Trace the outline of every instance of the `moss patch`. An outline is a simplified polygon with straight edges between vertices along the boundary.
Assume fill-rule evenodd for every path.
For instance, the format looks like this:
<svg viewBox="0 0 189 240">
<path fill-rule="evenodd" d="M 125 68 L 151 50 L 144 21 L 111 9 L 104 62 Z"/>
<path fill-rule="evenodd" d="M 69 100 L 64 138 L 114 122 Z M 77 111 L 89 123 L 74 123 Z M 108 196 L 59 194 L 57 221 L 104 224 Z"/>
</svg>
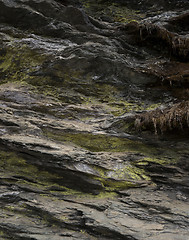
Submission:
<svg viewBox="0 0 189 240">
<path fill-rule="evenodd" d="M 142 110 L 144 109 L 143 104 L 132 103 L 128 101 L 122 96 L 125 90 L 121 87 L 103 83 L 96 83 L 92 76 L 90 74 L 86 74 L 80 70 L 75 70 L 62 67 L 62 64 L 55 62 L 52 66 L 48 54 L 41 54 L 35 50 L 30 48 L 25 44 L 13 42 L 10 46 L 6 46 L 0 50 L 0 84 L 11 82 L 15 82 L 21 84 L 29 84 L 34 91 L 46 96 L 50 96 L 61 102 L 67 103 L 92 104 L 100 104 L 103 110 L 113 115 L 118 116 L 131 111 Z"/>
<path fill-rule="evenodd" d="M 119 167 L 119 168 L 115 170 L 115 171 L 108 174 L 109 175 L 113 178 L 121 180 L 122 179 L 127 179 L 139 181 L 142 180 L 150 180 L 150 178 L 146 176 L 146 172 L 142 169 L 140 169 L 133 165 L 127 164 L 129 165 Z"/>
<path fill-rule="evenodd" d="M 9 175 L 14 175 L 15 180 L 10 180 L 13 184 L 16 180 L 16 184 L 22 187 L 31 189 L 32 190 L 36 191 L 54 192 L 50 190 L 53 189 L 58 189 L 56 192 L 63 195 L 82 195 L 82 193 L 73 189 L 70 189 L 62 185 L 57 184 L 60 179 L 60 183 L 63 177 L 40 169 L 38 169 L 38 167 L 28 163 L 26 160 L 14 153 L 2 151 L 0 151 L 0 167 L 1 171 L 2 171 Z"/>
<path fill-rule="evenodd" d="M 73 85 L 77 86 L 77 82 L 75 80 L 80 73 L 78 72 L 72 72 L 62 68 L 62 66 L 48 66 L 51 60 L 49 58 L 48 54 L 43 54 L 36 50 L 30 48 L 25 44 L 11 42 L 11 46 L 4 46 L 4 48 L 0 49 L 0 85 L 9 82 L 14 82 L 28 84 L 35 88 L 35 91 L 43 94 L 47 96 L 51 96 L 61 100 L 63 102 L 81 102 L 82 96 L 73 89 Z"/>
<path fill-rule="evenodd" d="M 166 146 L 162 147 L 156 147 L 137 141 L 131 140 L 124 138 L 110 136 L 101 134 L 77 133 L 65 133 L 55 132 L 44 130 L 44 134 L 48 137 L 55 140 L 73 143 L 81 147 L 94 152 L 128 152 L 136 154 L 141 154 L 140 160 L 134 160 L 130 163 L 128 162 L 124 164 L 115 163 L 114 169 L 105 169 L 98 166 L 92 168 L 98 172 L 99 176 L 100 176 L 98 180 L 102 183 L 102 185 L 107 187 L 109 181 L 110 186 L 112 182 L 113 186 L 117 183 L 119 189 L 119 185 L 123 186 L 128 184 L 128 186 L 138 184 L 134 182 L 141 181 L 150 181 L 150 178 L 148 177 L 148 173 L 144 170 L 146 165 L 153 162 L 162 165 L 168 165 L 172 166 L 177 164 L 179 160 L 179 155 L 177 151 L 168 149 Z"/>
<path fill-rule="evenodd" d="M 15 184 L 20 187 L 31 191 L 44 193 L 43 195 L 50 197 L 57 196 L 71 197 L 78 198 L 106 198 L 113 197 L 117 194 L 105 191 L 105 190 L 100 192 L 96 195 L 89 193 L 84 193 L 80 191 L 66 187 L 61 184 L 59 186 L 58 181 L 62 182 L 63 176 L 61 176 L 45 171 L 39 169 L 35 166 L 29 163 L 24 159 L 16 154 L 12 152 L 0 151 L 0 169 L 3 174 L 6 178 L 6 182 L 13 184 Z M 93 178 L 93 176 L 88 176 L 89 178 Z M 14 177 L 9 179 L 10 176 L 14 176 Z M 7 209 L 10 210 L 15 210 L 13 209 Z"/>
<path fill-rule="evenodd" d="M 32 71 L 33 72 L 44 62 L 45 58 L 43 55 L 41 55 L 35 51 L 30 49 L 25 45 L 18 46 L 16 45 L 17 46 L 12 46 L 1 49 L 0 60 L 0 71 L 1 83 L 17 81 L 21 82 L 24 81 L 30 81 L 35 78 L 31 76 Z"/>
<path fill-rule="evenodd" d="M 129 188 L 130 187 L 134 187 L 138 186 L 142 183 L 146 183 L 152 180 L 151 179 L 151 178 L 147 176 L 147 174 L 144 169 L 139 168 L 129 163 L 124 165 L 122 164 L 114 170 L 109 170 L 98 167 L 94 169 L 99 172 L 100 177 L 95 177 L 95 179 L 99 180 L 107 191 L 112 191 Z"/>
<path fill-rule="evenodd" d="M 50 138 L 58 141 L 71 142 L 88 150 L 95 152 L 132 152 L 149 153 L 153 153 L 151 152 L 157 153 L 156 149 L 152 147 L 146 145 L 138 141 L 128 140 L 130 139 L 105 135 L 101 134 L 79 133 L 65 133 L 55 132 L 49 131 L 44 129 L 44 134 L 48 137 Z"/>
<path fill-rule="evenodd" d="M 1 170 L 7 173 L 14 173 L 14 176 L 20 176 L 25 177 L 26 180 L 24 181 L 26 182 L 31 180 L 31 183 L 43 185 L 48 186 L 53 184 L 53 179 L 57 178 L 59 177 L 46 171 L 42 171 L 40 170 L 35 166 L 31 164 L 27 163 L 27 161 L 21 157 L 20 157 L 16 154 L 12 152 L 10 152 L 0 151 L 0 159 L 1 157 L 0 166 Z"/>
<path fill-rule="evenodd" d="M 91 15 L 102 20 L 117 21 L 115 22 L 127 23 L 133 21 L 137 21 L 143 18 L 145 16 L 138 12 L 130 9 L 125 6 L 121 5 L 120 5 L 117 3 L 112 3 L 112 1 L 91 0 L 90 0 L 82 0 L 83 6 L 86 12 Z"/>
<path fill-rule="evenodd" d="M 159 162 L 160 164 L 169 163 L 175 164 L 178 160 L 178 154 L 174 151 L 167 148 L 155 147 L 149 144 L 145 144 L 139 141 L 131 140 L 126 138 L 110 136 L 102 134 L 80 133 L 65 133 L 44 129 L 43 131 L 46 136 L 52 139 L 59 141 L 68 142 L 73 143 L 81 147 L 94 152 L 124 152 L 139 153 L 145 155 L 145 159 L 149 159 L 149 161 Z"/>
</svg>

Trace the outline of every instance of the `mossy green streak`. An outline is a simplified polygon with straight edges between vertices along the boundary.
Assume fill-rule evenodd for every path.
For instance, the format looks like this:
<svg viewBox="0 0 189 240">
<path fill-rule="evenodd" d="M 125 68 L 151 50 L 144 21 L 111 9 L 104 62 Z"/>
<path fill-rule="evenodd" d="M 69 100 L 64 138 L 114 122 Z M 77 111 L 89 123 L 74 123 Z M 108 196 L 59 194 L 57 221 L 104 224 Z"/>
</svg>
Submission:
<svg viewBox="0 0 189 240">
<path fill-rule="evenodd" d="M 158 151 L 154 148 L 146 145 L 138 141 L 131 140 L 124 137 L 119 137 L 102 134 L 80 133 L 62 133 L 49 131 L 44 129 L 44 134 L 50 138 L 58 141 L 71 142 L 88 150 L 95 152 L 138 152 L 143 153 L 154 154 Z"/>
<path fill-rule="evenodd" d="M 106 19 L 107 18 L 112 20 L 110 21 L 114 21 L 124 23 L 128 23 L 132 21 L 138 21 L 144 16 L 136 11 L 130 9 L 125 6 L 121 5 L 120 5 L 117 3 L 113 3 L 110 1 L 99 1 L 91 0 L 82 0 L 83 5 L 86 12 L 98 18 Z"/>
</svg>

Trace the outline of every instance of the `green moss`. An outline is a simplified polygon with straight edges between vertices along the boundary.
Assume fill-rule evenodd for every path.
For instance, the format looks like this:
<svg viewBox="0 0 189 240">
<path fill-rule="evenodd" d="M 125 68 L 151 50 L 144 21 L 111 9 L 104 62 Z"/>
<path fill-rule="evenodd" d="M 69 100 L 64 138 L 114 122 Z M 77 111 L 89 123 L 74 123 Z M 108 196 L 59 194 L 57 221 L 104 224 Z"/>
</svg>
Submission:
<svg viewBox="0 0 189 240">
<path fill-rule="evenodd" d="M 119 168 L 119 169 L 111 173 L 111 177 L 118 179 L 124 179 L 137 180 L 135 181 L 140 180 L 150 180 L 150 179 L 147 175 L 146 177 L 146 172 L 142 169 L 140 169 L 132 165 L 126 165 L 128 166 L 123 167 L 125 166 Z"/>
<path fill-rule="evenodd" d="M 54 195 L 74 196 L 77 198 L 89 197 L 92 198 L 95 196 L 91 194 L 85 194 L 79 191 L 72 189 L 66 188 L 65 186 L 61 186 L 54 182 L 61 181 L 61 177 L 51 173 L 44 171 L 39 170 L 36 166 L 30 164 L 24 159 L 18 156 L 14 153 L 7 152 L 1 151 L 0 156 L 1 160 L 0 165 L 1 170 L 4 172 L 14 173 L 14 176 L 19 176 L 18 180 L 16 181 L 17 185 L 24 187 L 38 190 L 42 191 L 46 191 Z M 95 197 L 100 198 L 111 197 L 115 196 L 109 192 L 118 189 L 129 188 L 127 187 L 137 186 L 137 181 L 144 180 L 150 180 L 145 174 L 144 170 L 138 169 L 132 165 L 128 165 L 126 166 L 122 166 L 114 170 L 115 171 L 105 169 L 98 167 L 93 167 L 98 173 L 100 177 L 94 176 L 87 176 L 90 177 L 101 182 L 101 183 L 104 188 L 105 192 L 101 192 Z M 110 144 L 114 139 L 110 141 L 107 143 Z M 59 190 L 51 190 L 54 188 Z M 96 148 L 98 146 L 92 146 Z"/>
<path fill-rule="evenodd" d="M 9 82 L 13 82 L 21 84 L 28 84 L 35 88 L 36 92 L 59 99 L 64 102 L 71 102 L 70 99 L 75 99 L 77 94 L 74 90 L 68 94 L 67 91 L 72 88 L 71 84 L 78 86 L 74 80 L 80 73 L 75 71 L 75 72 L 64 69 L 62 72 L 62 66 L 54 66 L 50 70 L 47 65 L 50 60 L 48 55 L 42 54 L 35 50 L 30 48 L 26 45 L 11 43 L 12 45 L 8 47 L 4 47 L 0 56 L 0 85 Z M 62 95 L 65 91 L 65 96 Z M 36 73 L 39 71 L 40 69 L 40 73 Z"/>
<path fill-rule="evenodd" d="M 108 105 L 112 107 L 111 113 L 115 116 L 119 116 L 132 111 L 141 110 L 141 107 L 136 104 L 131 103 L 127 101 L 119 100 L 121 101 L 114 102 L 110 102 Z"/>
<path fill-rule="evenodd" d="M 108 171 L 108 169 L 97 166 L 93 166 L 92 168 L 97 172 L 98 172 L 99 176 L 103 177 L 101 178 L 106 178 L 108 174 L 110 171 L 109 169 Z"/>
<path fill-rule="evenodd" d="M 35 165 L 29 164 L 26 160 L 14 153 L 10 152 L 0 151 L 0 168 L 2 172 L 7 174 L 7 176 L 12 175 L 17 178 L 9 180 L 5 180 L 13 185 L 16 180 L 16 185 L 28 189 L 41 192 L 46 192 L 46 194 L 42 194 L 42 196 L 50 196 L 51 200 L 55 195 L 61 196 L 59 195 L 77 198 L 103 198 L 112 197 L 116 195 L 113 193 L 103 191 L 96 195 L 83 193 L 74 189 L 68 188 L 62 185 L 58 185 L 59 179 L 61 183 L 61 181 L 64 177 L 45 171 L 40 170 Z M 15 210 L 15 207 L 11 205 L 7 205 L 7 210 L 12 211 L 19 211 L 24 210 L 20 208 Z M 58 190 L 52 190 L 53 188 Z"/>
<path fill-rule="evenodd" d="M 52 182 L 51 182 L 54 178 L 58 178 L 58 176 L 52 174 L 46 171 L 42 171 L 40 170 L 35 166 L 31 164 L 27 163 L 27 161 L 21 157 L 12 152 L 10 152 L 0 151 L 0 157 L 1 159 L 0 163 L 0 167 L 3 171 L 13 173 L 16 175 L 21 176 L 25 176 L 27 180 L 28 179 L 31 179 L 34 185 L 38 184 L 45 184 L 45 185 L 49 183 L 50 185 L 54 183 Z M 24 181 L 21 182 L 24 183 Z"/>
<path fill-rule="evenodd" d="M 6 229 L 5 231 L 1 230 L 0 233 L 0 238 L 1 240 L 10 239 L 10 235 L 8 231 Z"/>
<path fill-rule="evenodd" d="M 129 164 L 117 164 L 117 166 L 114 170 L 110 170 L 99 167 L 93 167 L 93 169 L 97 171 L 101 178 L 107 178 L 105 179 L 112 178 L 116 180 L 126 180 L 124 179 L 137 181 L 140 180 L 149 180 L 151 179 L 147 176 L 145 171 L 144 170 L 137 167 L 133 165 L 128 163 Z"/>
<path fill-rule="evenodd" d="M 20 173 L 29 176 L 31 175 L 34 176 L 36 175 L 38 171 L 36 167 L 32 165 L 27 164 L 27 163 L 24 159 L 17 156 L 16 154 L 12 153 L 5 152 L 1 151 L 0 154 L 1 160 L 0 165 L 1 169 L 6 170 L 17 173 Z M 45 172 L 40 173 L 43 175 L 45 175 Z"/>
<path fill-rule="evenodd" d="M 149 104 L 142 102 L 131 102 L 127 100 L 121 95 L 124 95 L 125 89 L 109 84 L 102 83 L 100 84 L 90 82 L 89 87 L 87 84 L 88 92 L 90 92 L 90 96 L 84 96 L 82 103 L 82 104 L 95 105 L 100 105 L 106 112 L 115 115 L 113 116 L 118 116 L 122 115 L 126 113 L 144 110 L 151 110 L 156 108 L 160 106 L 162 104 L 158 103 L 155 103 Z"/>
<path fill-rule="evenodd" d="M 161 157 L 158 157 L 160 158 L 153 156 L 155 157 L 147 157 L 143 158 L 136 162 L 136 165 L 140 166 L 144 166 L 149 164 L 147 163 L 155 163 L 163 165 L 175 165 L 178 161 L 179 160 L 177 156 L 174 156 L 174 152 L 173 151 L 171 155 L 170 156 L 172 157 L 166 157 L 162 155 Z"/>
<path fill-rule="evenodd" d="M 1 83 L 17 81 L 21 82 L 24 81 L 28 81 L 35 78 L 30 75 L 30 73 L 35 71 L 37 67 L 38 67 L 44 62 L 45 58 L 45 57 L 39 54 L 35 51 L 30 49 L 25 45 L 17 46 L 16 44 L 15 46 L 7 47 L 4 52 L 5 53 L 0 56 L 0 65 Z"/>
<path fill-rule="evenodd" d="M 31 49 L 26 45 L 16 44 L 12 43 L 12 46 L 6 47 L 4 49 L 3 54 L 0 55 L 0 79 L 1 77 L 0 85 L 8 82 L 29 85 L 33 88 L 35 87 L 35 91 L 43 94 L 47 96 L 51 96 L 56 98 L 60 95 L 58 91 L 61 84 L 62 87 L 62 80 L 58 80 L 60 72 L 58 69 L 52 74 L 46 72 L 46 67 L 44 71 L 44 65 L 48 60 L 49 56 L 44 54 L 40 54 L 37 50 Z M 35 74 L 40 68 L 41 70 L 41 74 Z"/>
<path fill-rule="evenodd" d="M 106 191 L 114 192 L 114 191 L 126 189 L 131 187 L 135 187 L 139 185 L 138 184 L 137 182 L 133 182 L 128 180 L 129 181 L 125 180 L 116 180 L 108 178 L 95 178 L 95 179 L 100 181 Z"/>
<path fill-rule="evenodd" d="M 107 190 L 109 189 L 104 188 L 104 191 L 101 191 L 97 194 L 77 194 L 73 196 L 77 199 L 108 199 L 112 198 L 111 199 L 116 197 L 117 195 L 114 190 L 112 191 Z M 100 179 L 98 179 L 101 183 L 102 183 Z"/>
<path fill-rule="evenodd" d="M 70 133 L 54 132 L 47 130 L 44 129 L 44 134 L 48 137 L 50 138 L 58 141 L 71 142 L 88 150 L 95 152 L 134 152 L 147 153 L 151 154 L 153 153 L 157 153 L 156 149 L 150 146 L 144 144 L 138 141 L 136 141 L 125 138 L 110 136 L 102 134 L 79 133 Z"/>
<path fill-rule="evenodd" d="M 49 56 L 40 54 L 35 49 L 30 49 L 27 45 L 23 45 L 12 43 L 12 46 L 6 47 L 2 52 L 0 56 L 0 72 L 1 84 L 9 82 L 13 82 L 31 85 L 36 88 L 34 91 L 44 95 L 53 97 L 58 101 L 67 103 L 100 104 L 105 112 L 118 116 L 128 112 L 142 109 L 142 107 L 135 103 L 131 103 L 122 98 L 121 96 L 124 91 L 122 88 L 108 84 L 100 84 L 95 82 L 90 74 L 87 75 L 80 70 L 75 70 L 67 68 L 62 69 L 62 65 L 57 63 L 48 69 Z M 40 69 L 40 75 L 35 73 Z"/>
<path fill-rule="evenodd" d="M 117 3 L 112 3 L 112 1 L 89 0 L 82 0 L 83 6 L 86 12 L 91 15 L 97 18 L 103 19 L 105 18 L 110 20 L 113 21 L 124 23 L 128 23 L 132 21 L 137 21 L 144 17 L 145 16 L 136 11 L 129 9 L 125 6 L 124 5 L 120 5 Z"/>
<path fill-rule="evenodd" d="M 134 141 L 124 138 L 114 137 L 101 134 L 77 133 L 64 133 L 64 134 L 57 132 L 55 133 L 45 130 L 45 134 L 49 137 L 56 140 L 61 141 L 70 142 L 75 144 L 88 150 L 95 152 L 124 152 L 139 153 L 144 155 L 146 157 L 141 156 L 139 160 L 134 160 L 133 162 L 125 164 L 117 164 L 114 169 L 107 169 L 97 166 L 91 166 L 98 174 L 98 176 L 90 176 L 93 178 L 101 182 L 103 188 L 107 191 L 114 191 L 117 189 L 122 189 L 130 187 L 138 186 L 141 182 L 146 183 L 152 180 L 150 178 L 144 167 L 151 162 L 164 165 L 167 164 L 174 165 L 178 162 L 179 158 L 177 153 L 171 150 L 164 148 L 156 148 L 138 141 Z"/>
<path fill-rule="evenodd" d="M 11 211 L 13 215 L 14 213 L 15 218 L 19 218 L 24 219 L 25 223 L 26 221 L 28 225 L 29 224 L 33 225 L 34 221 L 35 223 L 36 224 L 51 225 L 52 222 L 57 222 L 57 219 L 52 216 L 52 217 L 47 213 L 40 209 L 39 211 L 35 210 L 31 208 L 26 204 L 22 204 L 17 205 L 8 205 L 4 207 L 4 210 L 8 212 L 8 214 L 9 216 Z M 52 196 L 51 199 L 52 201 Z"/>
<path fill-rule="evenodd" d="M 159 107 L 160 107 L 161 104 L 159 103 L 155 104 L 153 104 L 147 107 L 145 110 L 153 110 Z"/>
<path fill-rule="evenodd" d="M 74 190 L 70 189 L 56 183 L 64 177 L 60 176 L 40 169 L 38 169 L 38 167 L 31 164 L 21 157 L 17 156 L 15 153 L 0 151 L 0 166 L 1 170 L 7 174 L 14 174 L 15 177 L 18 176 L 18 181 L 17 179 L 16 184 L 26 188 L 28 187 L 31 189 L 42 191 L 50 191 L 49 189 L 55 187 L 59 189 L 58 193 L 62 190 L 63 195 L 74 194 L 78 194 L 78 192 Z"/>
<path fill-rule="evenodd" d="M 114 86 L 109 84 L 101 84 L 91 83 L 89 88 L 90 96 L 84 96 L 83 101 L 82 103 L 88 105 L 100 105 L 106 112 L 114 115 L 115 116 L 119 116 L 126 113 L 131 112 L 129 111 L 143 110 L 143 109 L 142 105 L 128 101 L 122 97 L 121 96 L 124 92 L 124 90 L 119 87 Z"/>
<path fill-rule="evenodd" d="M 108 170 L 103 168 L 97 167 L 93 168 L 99 173 L 100 177 L 93 177 L 97 180 L 100 181 L 102 185 L 106 191 L 114 191 L 122 189 L 126 189 L 130 187 L 134 187 L 138 186 L 141 182 L 147 182 L 151 181 L 151 178 L 147 176 L 147 174 L 145 170 L 137 167 L 128 163 L 126 166 L 122 164 L 116 169 L 112 170 Z"/>
</svg>

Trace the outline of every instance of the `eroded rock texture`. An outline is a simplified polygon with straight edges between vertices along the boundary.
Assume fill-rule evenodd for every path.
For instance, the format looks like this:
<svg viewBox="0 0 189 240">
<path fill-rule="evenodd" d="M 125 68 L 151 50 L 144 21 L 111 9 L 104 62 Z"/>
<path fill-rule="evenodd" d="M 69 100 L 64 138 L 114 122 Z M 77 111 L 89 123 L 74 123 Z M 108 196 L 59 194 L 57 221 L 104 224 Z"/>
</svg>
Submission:
<svg viewBox="0 0 189 240">
<path fill-rule="evenodd" d="M 174 120 L 177 124 L 176 128 L 182 134 L 157 135 L 153 132 L 163 133 L 160 122 L 155 132 L 153 116 L 157 117 L 164 113 L 169 114 L 169 109 L 174 109 L 183 104 L 172 105 L 181 100 L 188 100 L 188 22 L 187 1 L 160 1 L 157 9 L 154 1 L 95 1 L 13 0 L 0 0 L 0 176 L 0 239 L 101 239 L 156 240 L 173 239 L 186 240 L 189 234 L 188 229 L 189 218 L 188 211 L 188 159 L 189 155 L 187 135 L 178 126 L 177 116 L 179 111 L 167 121 L 174 130 Z M 188 103 L 185 101 L 182 115 L 188 129 Z M 140 123 L 145 117 L 145 128 Z"/>
</svg>

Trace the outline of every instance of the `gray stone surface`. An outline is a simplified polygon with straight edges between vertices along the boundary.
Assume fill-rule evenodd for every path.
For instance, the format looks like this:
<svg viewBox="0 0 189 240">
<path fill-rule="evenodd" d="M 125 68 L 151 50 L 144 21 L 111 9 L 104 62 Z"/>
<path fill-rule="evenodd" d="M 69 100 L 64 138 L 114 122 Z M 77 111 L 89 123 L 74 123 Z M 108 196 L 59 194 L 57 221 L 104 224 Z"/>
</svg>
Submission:
<svg viewBox="0 0 189 240">
<path fill-rule="evenodd" d="M 130 36 L 122 24 L 102 22 L 88 15 L 77 1 L 58 1 L 15 0 L 11 1 L 0 0 L 0 152 L 0 239 L 34 239 L 38 240 L 81 239 L 93 239 L 108 240 L 112 239 L 139 240 L 186 240 L 189 234 L 188 227 L 189 216 L 188 207 L 188 141 L 187 137 L 167 136 L 157 136 L 150 132 L 140 133 L 133 130 L 133 125 L 136 115 L 154 108 L 171 104 L 175 98 L 168 89 L 151 88 L 148 84 L 153 84 L 158 76 L 148 68 L 155 63 L 159 68 L 156 49 L 134 45 L 130 42 Z M 163 62 L 168 61 L 166 53 L 163 57 Z"/>
</svg>

